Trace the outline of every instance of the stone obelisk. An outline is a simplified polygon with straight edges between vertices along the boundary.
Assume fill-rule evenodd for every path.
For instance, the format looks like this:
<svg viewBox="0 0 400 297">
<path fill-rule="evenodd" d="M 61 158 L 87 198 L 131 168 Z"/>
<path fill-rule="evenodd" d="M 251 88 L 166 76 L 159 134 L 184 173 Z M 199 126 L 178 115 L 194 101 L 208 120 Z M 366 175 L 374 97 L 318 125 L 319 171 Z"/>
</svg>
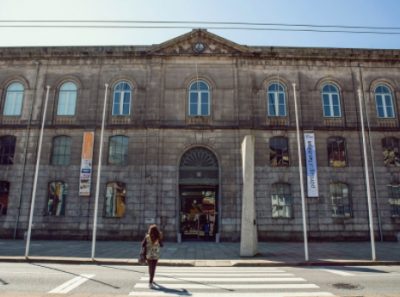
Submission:
<svg viewBox="0 0 400 297">
<path fill-rule="evenodd" d="M 242 206 L 241 231 L 240 250 L 240 256 L 254 256 L 257 252 L 257 244 L 258 244 L 255 206 L 254 187 L 254 174 L 255 168 L 254 164 L 255 138 L 253 135 L 246 135 L 243 141 L 241 149 L 242 157 L 243 183 Z"/>
</svg>

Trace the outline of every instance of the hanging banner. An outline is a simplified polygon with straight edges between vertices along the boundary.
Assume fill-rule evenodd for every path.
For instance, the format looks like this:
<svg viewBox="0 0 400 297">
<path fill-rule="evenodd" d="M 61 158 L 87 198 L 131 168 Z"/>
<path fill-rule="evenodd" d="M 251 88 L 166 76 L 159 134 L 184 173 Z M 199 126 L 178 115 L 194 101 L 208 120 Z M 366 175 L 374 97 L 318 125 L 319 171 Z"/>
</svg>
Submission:
<svg viewBox="0 0 400 297">
<path fill-rule="evenodd" d="M 80 178 L 79 185 L 79 196 L 90 196 L 91 185 L 92 167 L 93 150 L 94 138 L 94 132 L 84 132 L 83 137 L 82 151 L 81 158 Z"/>
<path fill-rule="evenodd" d="M 315 139 L 314 133 L 304 133 L 304 137 L 305 153 L 306 158 L 307 180 L 307 191 L 308 189 L 307 197 L 318 197 L 319 195 L 318 185 L 317 168 L 316 152 Z"/>
</svg>

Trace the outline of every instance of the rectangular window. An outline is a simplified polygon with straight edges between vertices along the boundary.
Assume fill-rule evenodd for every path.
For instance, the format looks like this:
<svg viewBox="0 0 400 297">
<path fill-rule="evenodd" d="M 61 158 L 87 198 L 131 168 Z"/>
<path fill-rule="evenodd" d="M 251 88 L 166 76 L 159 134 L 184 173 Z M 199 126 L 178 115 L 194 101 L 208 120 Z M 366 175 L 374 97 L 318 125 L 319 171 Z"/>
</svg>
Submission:
<svg viewBox="0 0 400 297">
<path fill-rule="evenodd" d="M 272 202 L 272 218 L 292 218 L 292 199 L 290 191 L 290 185 L 288 184 L 281 183 L 272 185 L 271 204 Z"/>
<path fill-rule="evenodd" d="M 332 216 L 335 217 L 352 217 L 352 212 L 351 201 L 349 195 L 349 191 L 347 185 L 342 183 L 333 183 L 331 184 L 330 185 L 330 193 L 332 205 Z"/>
<path fill-rule="evenodd" d="M 389 202 L 391 209 L 391 216 L 394 217 L 400 217 L 400 184 L 396 184 L 398 185 L 389 185 Z"/>
<path fill-rule="evenodd" d="M 7 213 L 9 196 L 9 190 L 10 186 L 9 182 L 5 181 L 0 181 L 0 216 L 8 214 Z"/>
</svg>

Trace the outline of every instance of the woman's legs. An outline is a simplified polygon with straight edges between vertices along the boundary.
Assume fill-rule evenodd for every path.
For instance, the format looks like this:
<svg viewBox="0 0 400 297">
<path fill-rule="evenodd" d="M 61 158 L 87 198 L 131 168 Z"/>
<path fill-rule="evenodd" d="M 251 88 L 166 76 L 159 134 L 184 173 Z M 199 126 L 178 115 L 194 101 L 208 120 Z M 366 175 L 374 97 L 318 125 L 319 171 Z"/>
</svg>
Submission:
<svg viewBox="0 0 400 297">
<path fill-rule="evenodd" d="M 148 264 L 149 272 L 149 282 L 150 284 L 154 282 L 153 281 L 155 273 L 156 267 L 158 260 L 147 260 Z"/>
</svg>

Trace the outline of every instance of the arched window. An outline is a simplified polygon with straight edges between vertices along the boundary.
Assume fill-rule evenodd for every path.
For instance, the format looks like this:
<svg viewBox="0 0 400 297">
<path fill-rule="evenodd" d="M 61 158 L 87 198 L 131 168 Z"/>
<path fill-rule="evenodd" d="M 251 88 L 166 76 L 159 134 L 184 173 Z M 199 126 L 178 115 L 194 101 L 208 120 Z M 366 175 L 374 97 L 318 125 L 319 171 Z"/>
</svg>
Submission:
<svg viewBox="0 0 400 297">
<path fill-rule="evenodd" d="M 114 89 L 112 115 L 123 116 L 130 115 L 131 107 L 131 102 L 132 90 L 131 86 L 128 82 L 124 81 L 122 81 L 117 84 Z"/>
<path fill-rule="evenodd" d="M 126 205 L 126 184 L 121 182 L 110 182 L 106 184 L 105 205 L 105 213 L 104 213 L 106 217 L 115 217 L 120 218 L 125 215 Z"/>
<path fill-rule="evenodd" d="M 270 162 L 271 166 L 276 167 L 284 167 L 289 166 L 289 155 L 288 140 L 286 137 L 278 136 L 279 137 L 274 137 L 270 139 L 269 143 L 270 151 Z"/>
<path fill-rule="evenodd" d="M 24 87 L 21 83 L 17 82 L 14 82 L 8 86 L 6 93 L 4 108 L 3 114 L 7 116 L 17 116 L 21 115 L 22 108 L 24 95 Z"/>
<path fill-rule="evenodd" d="M 331 84 L 327 84 L 323 86 L 321 94 L 322 98 L 323 108 L 323 113 L 324 117 L 341 117 L 340 95 L 338 89 L 335 85 Z"/>
<path fill-rule="evenodd" d="M 128 137 L 120 135 L 116 136 L 114 136 L 110 137 L 109 146 L 108 164 L 115 165 L 123 165 L 127 164 L 128 154 Z"/>
<path fill-rule="evenodd" d="M 60 87 L 59 92 L 58 100 L 57 115 L 63 115 L 70 116 L 75 115 L 76 104 L 77 94 L 77 87 L 75 83 L 71 82 L 66 82 Z"/>
<path fill-rule="evenodd" d="M 375 88 L 375 98 L 376 104 L 377 114 L 379 118 L 394 118 L 394 110 L 392 93 L 391 91 L 388 87 L 383 85 L 380 85 Z"/>
<path fill-rule="evenodd" d="M 400 142 L 398 138 L 394 137 L 387 137 L 382 139 L 382 146 L 385 166 L 391 166 L 400 167 Z"/>
<path fill-rule="evenodd" d="M 9 193 L 10 183 L 6 181 L 0 181 L 0 216 L 8 214 L 7 213 L 9 196 Z"/>
<path fill-rule="evenodd" d="M 332 216 L 337 217 L 351 217 L 352 215 L 352 208 L 350 195 L 348 185 L 340 182 L 330 183 L 330 194 L 332 205 Z"/>
<path fill-rule="evenodd" d="M 46 214 L 52 216 L 64 216 L 65 214 L 65 207 L 67 191 L 67 184 L 61 181 L 53 181 L 48 184 L 48 201 L 46 210 Z"/>
<path fill-rule="evenodd" d="M 345 139 L 342 137 L 329 137 L 327 143 L 329 166 L 334 167 L 344 167 L 347 165 L 346 150 Z"/>
<path fill-rule="evenodd" d="M 388 186 L 389 190 L 389 202 L 391 209 L 391 216 L 394 217 L 400 217 L 400 184 L 392 184 Z"/>
<path fill-rule="evenodd" d="M 287 115 L 286 108 L 286 96 L 285 89 L 282 84 L 278 83 L 279 82 L 274 82 L 269 85 L 267 93 L 268 99 L 268 116 L 285 116 Z"/>
<path fill-rule="evenodd" d="M 14 157 L 16 142 L 16 136 L 7 135 L 5 136 L 1 136 L 0 139 L 0 165 L 10 165 L 14 163 Z"/>
<path fill-rule="evenodd" d="M 192 83 L 189 88 L 189 116 L 210 116 L 210 93 L 208 84 L 205 81 L 199 80 Z"/>
<path fill-rule="evenodd" d="M 291 218 L 293 213 L 292 208 L 293 201 L 291 195 L 290 184 L 284 183 L 276 183 L 272 185 L 271 192 L 272 214 L 272 218 Z"/>
<path fill-rule="evenodd" d="M 51 160 L 51 164 L 54 165 L 66 166 L 70 164 L 71 148 L 71 138 L 68 136 L 58 136 L 53 138 L 53 144 Z"/>
</svg>

